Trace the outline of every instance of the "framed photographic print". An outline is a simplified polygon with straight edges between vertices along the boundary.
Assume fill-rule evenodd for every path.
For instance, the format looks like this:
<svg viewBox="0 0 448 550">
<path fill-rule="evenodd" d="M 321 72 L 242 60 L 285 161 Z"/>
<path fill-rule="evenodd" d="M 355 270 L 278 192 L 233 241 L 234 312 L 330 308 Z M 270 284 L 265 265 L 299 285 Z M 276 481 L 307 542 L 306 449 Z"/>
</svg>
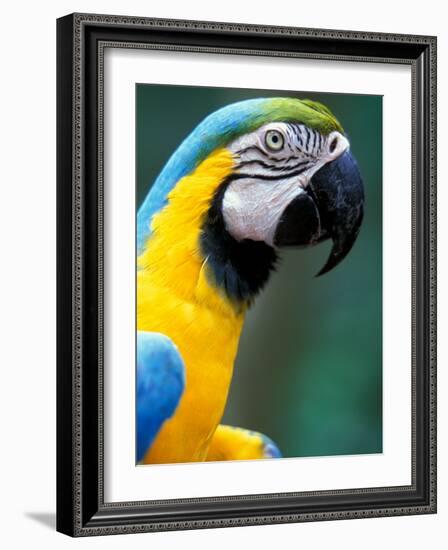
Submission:
<svg viewBox="0 0 448 550">
<path fill-rule="evenodd" d="M 75 536 L 430 513 L 436 512 L 436 281 L 435 264 L 436 244 L 436 38 L 429 37 L 82 14 L 75 14 L 57 20 L 58 57 L 58 452 L 57 530 Z"/>
</svg>

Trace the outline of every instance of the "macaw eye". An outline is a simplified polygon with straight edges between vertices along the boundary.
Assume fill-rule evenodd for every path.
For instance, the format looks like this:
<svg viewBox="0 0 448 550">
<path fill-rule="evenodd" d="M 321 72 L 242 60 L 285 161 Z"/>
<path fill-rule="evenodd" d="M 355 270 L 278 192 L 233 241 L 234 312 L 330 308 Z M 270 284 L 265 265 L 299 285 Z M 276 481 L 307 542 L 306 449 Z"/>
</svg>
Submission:
<svg viewBox="0 0 448 550">
<path fill-rule="evenodd" d="M 269 149 L 274 151 L 278 151 L 282 149 L 284 145 L 284 138 L 281 132 L 274 130 L 269 130 L 265 136 L 265 144 Z"/>
</svg>

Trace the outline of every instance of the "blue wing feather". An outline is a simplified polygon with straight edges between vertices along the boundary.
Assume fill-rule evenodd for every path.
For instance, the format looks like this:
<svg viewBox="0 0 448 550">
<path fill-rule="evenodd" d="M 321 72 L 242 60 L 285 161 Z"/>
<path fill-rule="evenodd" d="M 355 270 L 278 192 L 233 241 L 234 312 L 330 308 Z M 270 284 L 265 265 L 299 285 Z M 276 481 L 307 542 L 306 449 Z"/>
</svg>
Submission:
<svg viewBox="0 0 448 550">
<path fill-rule="evenodd" d="M 136 445 L 137 463 L 142 460 L 164 422 L 173 415 L 184 389 L 185 383 L 184 365 L 180 353 L 170 338 L 162 334 L 139 331 L 137 335 L 137 361 L 136 384 Z"/>
<path fill-rule="evenodd" d="M 263 451 L 264 453 L 264 458 L 282 458 L 282 454 L 280 450 L 276 444 L 270 438 L 263 434 L 260 434 L 264 445 Z"/>
</svg>

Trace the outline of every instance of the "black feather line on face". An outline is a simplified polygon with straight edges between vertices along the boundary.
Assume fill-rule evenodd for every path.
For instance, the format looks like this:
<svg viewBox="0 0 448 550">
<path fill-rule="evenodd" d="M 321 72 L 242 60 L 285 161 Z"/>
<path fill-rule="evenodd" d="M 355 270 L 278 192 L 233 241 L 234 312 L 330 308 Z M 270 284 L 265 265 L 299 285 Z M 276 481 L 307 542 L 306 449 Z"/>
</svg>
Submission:
<svg viewBox="0 0 448 550">
<path fill-rule="evenodd" d="M 223 198 L 227 188 L 237 175 L 230 175 L 217 189 L 205 219 L 200 238 L 200 245 L 203 257 L 207 260 L 208 273 L 213 277 L 213 282 L 218 288 L 222 289 L 230 300 L 239 304 L 250 303 L 266 284 L 277 260 L 277 255 L 274 248 L 263 242 L 246 239 L 241 241 L 234 239 L 226 229 L 222 211 Z"/>
<path fill-rule="evenodd" d="M 270 164 L 258 159 L 254 159 L 246 161 L 240 162 L 238 165 L 238 169 L 250 165 L 257 165 L 267 169 L 273 172 L 285 172 L 290 169 L 292 175 L 298 175 L 294 170 L 299 168 L 303 171 L 308 168 L 309 168 L 311 164 L 309 160 L 302 160 L 293 164 L 278 166 Z M 286 177 L 289 174 L 283 174 L 279 175 L 270 176 L 274 178 Z"/>
</svg>

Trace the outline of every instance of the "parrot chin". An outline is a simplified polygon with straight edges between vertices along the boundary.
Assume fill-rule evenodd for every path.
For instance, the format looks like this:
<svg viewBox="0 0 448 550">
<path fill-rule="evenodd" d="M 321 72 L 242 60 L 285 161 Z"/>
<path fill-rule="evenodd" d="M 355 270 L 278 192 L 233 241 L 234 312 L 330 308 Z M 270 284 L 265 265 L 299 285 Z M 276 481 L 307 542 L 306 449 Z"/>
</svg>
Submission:
<svg viewBox="0 0 448 550">
<path fill-rule="evenodd" d="M 362 179 L 356 161 L 347 149 L 340 157 L 326 164 L 315 173 L 302 193 L 292 200 L 282 213 L 275 232 L 274 241 L 275 246 L 282 247 L 299 246 L 303 247 L 310 246 L 331 238 L 333 245 L 328 259 L 318 276 L 328 272 L 341 262 L 351 249 L 358 235 L 363 217 L 364 191 Z"/>
</svg>

